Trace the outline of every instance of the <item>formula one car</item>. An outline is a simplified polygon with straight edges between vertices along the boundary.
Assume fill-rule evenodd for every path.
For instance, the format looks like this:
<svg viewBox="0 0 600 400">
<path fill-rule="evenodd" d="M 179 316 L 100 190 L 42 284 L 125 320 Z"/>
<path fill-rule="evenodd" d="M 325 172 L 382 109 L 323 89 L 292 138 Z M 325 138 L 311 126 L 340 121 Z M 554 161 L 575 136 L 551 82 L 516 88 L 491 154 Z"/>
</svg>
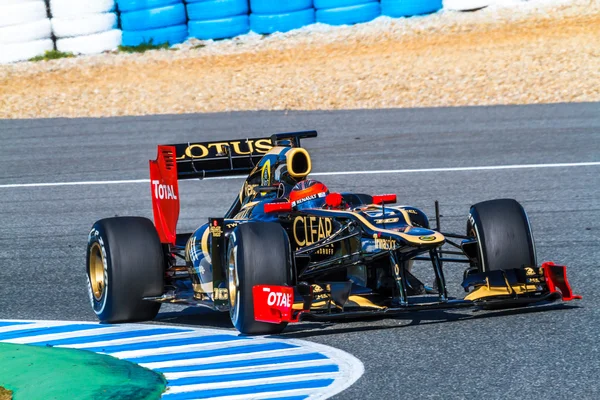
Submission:
<svg viewBox="0 0 600 400">
<path fill-rule="evenodd" d="M 233 325 L 243 334 L 271 334 L 281 332 L 288 323 L 304 320 L 329 320 L 376 315 L 387 316 L 409 311 L 464 307 L 505 308 L 580 298 L 573 294 L 566 277 L 566 268 L 549 262 L 538 265 L 529 220 L 521 205 L 513 199 L 490 200 L 471 206 L 464 234 L 441 233 L 439 208 L 436 201 L 435 228 L 431 229 L 429 219 L 420 209 L 410 206 L 396 206 L 396 195 L 375 195 L 356 193 L 330 193 L 324 184 L 308 179 L 312 167 L 309 153 L 300 146 L 300 139 L 318 136 L 315 131 L 278 134 L 262 138 L 158 146 L 158 158 L 150 162 L 151 189 L 154 221 L 137 217 L 104 218 L 92 225 L 87 250 L 87 271 L 91 304 L 99 319 L 109 323 L 150 320 L 156 316 L 162 303 L 178 303 L 229 312 Z M 224 217 L 212 218 L 192 233 L 176 233 L 180 207 L 178 180 L 216 177 L 249 174 Z M 462 286 L 467 294 L 463 299 L 449 298 L 443 267 L 448 262 L 466 265 Z M 412 266 L 415 260 L 431 261 L 436 283 L 427 286 L 415 276 Z"/>
</svg>

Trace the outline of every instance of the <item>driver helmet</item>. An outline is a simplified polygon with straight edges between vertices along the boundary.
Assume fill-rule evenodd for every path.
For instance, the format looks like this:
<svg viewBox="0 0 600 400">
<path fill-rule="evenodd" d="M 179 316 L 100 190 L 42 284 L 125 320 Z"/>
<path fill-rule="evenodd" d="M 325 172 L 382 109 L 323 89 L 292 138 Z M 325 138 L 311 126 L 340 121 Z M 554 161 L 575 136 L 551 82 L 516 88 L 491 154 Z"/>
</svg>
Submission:
<svg viewBox="0 0 600 400">
<path fill-rule="evenodd" d="M 299 182 L 293 187 L 290 193 L 290 202 L 292 203 L 292 207 L 297 210 L 301 210 L 313 208 L 322 208 L 325 203 L 325 199 L 329 192 L 328 188 L 322 183 L 318 181 L 308 179 Z"/>
</svg>

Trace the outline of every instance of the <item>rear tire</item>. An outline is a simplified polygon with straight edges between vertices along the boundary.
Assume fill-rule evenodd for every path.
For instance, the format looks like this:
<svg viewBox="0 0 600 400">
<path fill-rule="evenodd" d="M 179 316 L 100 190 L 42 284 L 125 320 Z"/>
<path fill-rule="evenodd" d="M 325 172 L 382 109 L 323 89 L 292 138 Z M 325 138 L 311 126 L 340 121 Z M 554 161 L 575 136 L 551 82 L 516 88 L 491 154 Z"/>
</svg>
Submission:
<svg viewBox="0 0 600 400">
<path fill-rule="evenodd" d="M 162 295 L 165 264 L 164 252 L 154 225 L 149 219 L 137 217 L 120 217 L 100 220 L 95 223 L 90 232 L 87 249 L 87 271 L 89 295 L 93 310 L 101 322 L 110 323 L 153 320 L 160 308 L 160 303 L 142 300 L 145 297 Z"/>
<path fill-rule="evenodd" d="M 478 248 L 477 267 L 480 272 L 529 267 L 537 265 L 534 241 L 527 215 L 522 206 L 516 201 L 512 199 L 498 199 L 478 203 L 472 206 L 467 224 L 467 235 L 477 237 L 479 243 Z"/>
<path fill-rule="evenodd" d="M 252 291 L 253 286 L 261 284 L 268 285 L 287 285 L 291 282 L 292 270 L 291 248 L 287 232 L 277 223 L 253 222 L 239 225 L 229 237 L 227 256 L 227 267 L 230 312 L 230 316 L 233 324 L 242 334 L 278 334 L 286 327 L 288 323 L 274 324 L 255 321 L 254 316 L 254 301 Z"/>
</svg>

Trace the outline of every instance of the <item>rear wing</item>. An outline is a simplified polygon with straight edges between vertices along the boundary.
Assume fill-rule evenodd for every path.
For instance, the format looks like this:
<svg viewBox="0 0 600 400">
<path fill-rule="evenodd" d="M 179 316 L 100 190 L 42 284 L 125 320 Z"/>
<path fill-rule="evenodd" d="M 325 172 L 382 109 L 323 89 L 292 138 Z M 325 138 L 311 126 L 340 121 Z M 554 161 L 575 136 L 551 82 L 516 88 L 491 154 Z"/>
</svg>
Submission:
<svg viewBox="0 0 600 400">
<path fill-rule="evenodd" d="M 276 134 L 266 138 L 259 138 L 205 142 L 184 143 L 171 145 L 159 145 L 157 159 L 150 161 L 150 174 L 154 220 L 161 243 L 175 245 L 176 235 L 176 227 L 180 210 L 178 180 L 185 179 L 201 179 L 206 178 L 249 174 L 259 162 L 261 158 L 275 146 L 301 147 L 300 139 L 305 138 L 317 137 L 317 131 L 296 132 Z"/>
</svg>

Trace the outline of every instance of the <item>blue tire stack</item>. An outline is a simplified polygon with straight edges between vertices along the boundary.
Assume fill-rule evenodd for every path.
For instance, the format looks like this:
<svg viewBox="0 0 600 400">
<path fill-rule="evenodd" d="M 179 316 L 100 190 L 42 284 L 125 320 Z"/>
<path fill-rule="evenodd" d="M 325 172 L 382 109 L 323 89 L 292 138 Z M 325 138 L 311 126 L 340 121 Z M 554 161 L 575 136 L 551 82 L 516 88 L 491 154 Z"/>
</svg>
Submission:
<svg viewBox="0 0 600 400">
<path fill-rule="evenodd" d="M 146 43 L 150 43 L 154 45 L 159 45 L 168 43 L 170 45 L 180 43 L 186 40 L 188 36 L 187 18 L 183 0 L 117 0 L 118 7 L 120 12 L 121 27 L 123 31 L 123 46 L 137 46 Z"/>
<path fill-rule="evenodd" d="M 395 18 L 404 17 L 434 13 L 443 8 L 442 0 L 381 0 L 381 6 L 382 14 L 388 16 Z"/>
<path fill-rule="evenodd" d="M 316 9 L 316 22 L 332 25 L 350 25 L 360 23 L 368 22 L 381 15 L 381 9 L 379 1 L 369 0 L 314 0 L 314 6 Z"/>
<path fill-rule="evenodd" d="M 313 0 L 250 0 L 250 6 L 251 10 L 250 19 L 250 27 L 252 31 L 261 34 L 270 34 L 276 32 L 285 32 L 315 23 L 315 11 L 313 7 Z"/>
<path fill-rule="evenodd" d="M 248 33 L 250 29 L 248 13 L 249 11 L 248 0 L 187 0 L 187 11 L 189 20 L 188 25 L 190 37 L 193 37 L 204 40 L 215 39 L 225 39 Z"/>
</svg>

